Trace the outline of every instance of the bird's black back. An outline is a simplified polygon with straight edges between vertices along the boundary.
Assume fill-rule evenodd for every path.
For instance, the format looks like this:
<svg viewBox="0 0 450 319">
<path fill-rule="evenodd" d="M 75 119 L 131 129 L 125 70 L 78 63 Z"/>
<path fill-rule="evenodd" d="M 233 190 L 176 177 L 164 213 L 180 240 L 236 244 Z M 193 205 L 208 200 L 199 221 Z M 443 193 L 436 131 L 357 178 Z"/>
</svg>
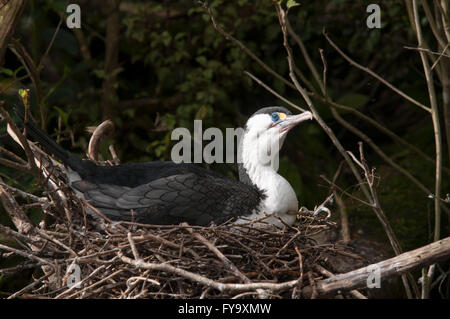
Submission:
<svg viewBox="0 0 450 319">
<path fill-rule="evenodd" d="M 265 195 L 255 187 L 202 168 L 194 164 L 166 162 L 129 163 L 115 166 L 100 166 L 90 161 L 83 160 L 64 149 L 49 137 L 32 122 L 28 121 L 25 125 L 30 138 L 40 143 L 47 152 L 52 153 L 78 174 L 81 179 L 72 181 L 71 186 L 93 206 L 97 208 L 104 214 L 114 220 L 125 220 L 151 224 L 177 224 L 181 222 L 187 222 L 192 225 L 207 225 L 212 222 L 218 224 L 239 216 L 246 216 L 252 214 L 259 206 Z M 19 113 L 23 120 L 23 113 Z"/>
<path fill-rule="evenodd" d="M 211 222 L 218 224 L 239 216 L 247 216 L 254 212 L 258 207 L 264 195 L 256 188 L 233 179 L 224 177 L 191 164 L 168 164 L 167 169 L 163 168 L 153 176 L 149 173 L 157 167 L 151 163 L 143 163 L 111 168 L 119 168 L 118 174 L 121 178 L 127 176 L 134 186 L 119 185 L 118 181 L 112 180 L 101 172 L 96 178 L 92 176 L 72 183 L 72 187 L 83 194 L 91 204 L 113 220 L 133 220 L 137 222 L 152 224 L 177 224 L 181 222 L 187 222 L 192 225 L 207 225 Z M 103 167 L 98 171 L 103 171 Z"/>
<path fill-rule="evenodd" d="M 175 175 L 182 175 L 192 173 L 200 175 L 208 175 L 225 178 L 221 175 L 209 170 L 204 169 L 194 164 L 186 163 L 176 163 L 168 161 L 160 161 L 137 163 L 129 163 L 113 166 L 100 166 L 95 164 L 90 161 L 82 161 L 82 169 L 78 168 L 72 168 L 80 174 L 82 179 L 93 183 L 110 184 L 131 187 L 136 187 L 154 180 Z"/>
</svg>

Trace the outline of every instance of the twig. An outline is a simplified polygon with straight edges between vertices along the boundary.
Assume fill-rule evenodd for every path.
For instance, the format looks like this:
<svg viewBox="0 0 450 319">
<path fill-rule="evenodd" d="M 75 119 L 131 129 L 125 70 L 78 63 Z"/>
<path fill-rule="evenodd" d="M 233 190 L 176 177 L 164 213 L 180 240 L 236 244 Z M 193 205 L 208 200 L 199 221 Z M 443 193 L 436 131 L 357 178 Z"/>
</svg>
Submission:
<svg viewBox="0 0 450 319">
<path fill-rule="evenodd" d="M 332 114 L 337 121 L 343 126 L 351 132 L 365 141 L 382 159 L 400 173 L 406 177 L 410 180 L 427 195 L 431 193 L 429 189 L 424 185 L 414 176 L 408 171 L 395 162 L 379 147 L 372 141 L 373 140 L 360 130 L 355 127 L 348 122 L 344 120 L 334 108 L 331 109 Z"/>
<path fill-rule="evenodd" d="M 293 70 L 295 64 L 293 57 L 292 50 L 288 42 L 286 28 L 286 21 L 287 19 L 285 11 L 281 7 L 280 3 L 274 1 L 283 35 L 283 43 L 286 49 L 289 68 L 290 72 L 289 74 L 292 81 L 312 112 L 314 117 L 331 139 L 335 145 L 350 167 L 354 175 L 361 186 L 361 189 L 368 200 L 371 200 L 371 195 L 367 187 L 363 184 L 362 179 L 358 171 L 352 162 L 349 156 L 344 149 L 332 130 L 325 123 L 317 112 L 308 95 L 298 81 Z M 397 243 L 393 247 L 397 254 L 400 252 L 397 249 L 399 246 L 393 233 L 387 234 L 391 242 Z M 412 296 L 408 285 L 403 277 L 403 280 L 408 296 Z M 377 215 L 378 216 L 380 214 L 377 207 L 372 207 Z"/>
<path fill-rule="evenodd" d="M 2 203 L 5 210 L 8 214 L 19 232 L 19 233 L 26 234 L 30 233 L 34 227 L 30 220 L 23 210 L 20 207 L 12 195 L 10 194 L 8 189 L 0 185 L 0 199 Z"/>
<path fill-rule="evenodd" d="M 32 289 L 49 277 L 54 274 L 52 273 L 54 272 L 50 272 L 37 279 L 31 283 L 20 290 L 10 295 L 7 299 L 13 299 L 18 297 L 28 291 Z"/>
<path fill-rule="evenodd" d="M 2 181 L 0 179 L 0 186 L 7 188 L 14 193 L 16 193 L 20 195 L 21 197 L 25 198 L 29 198 L 37 202 L 46 204 L 48 203 L 48 199 L 44 197 L 39 197 L 29 193 L 23 191 L 19 189 L 6 184 Z"/>
<path fill-rule="evenodd" d="M 441 204 L 440 202 L 442 166 L 442 152 L 439 113 L 433 79 L 433 75 L 429 66 L 427 58 L 423 51 L 419 51 L 426 79 L 431 107 L 431 113 L 434 131 L 434 135 L 436 156 L 435 185 L 434 212 L 435 210 L 434 240 L 435 241 L 439 240 L 441 232 Z M 414 19 L 415 31 L 418 42 L 418 47 L 421 48 L 424 44 L 416 0 L 412 0 Z M 430 282 L 433 277 L 433 270 L 429 276 Z M 424 294 L 427 295 L 428 291 Z"/>
<path fill-rule="evenodd" d="M 305 61 L 309 68 L 316 82 L 319 86 L 323 95 L 325 95 L 326 89 L 326 82 L 322 82 L 318 73 L 313 63 L 312 62 L 310 57 L 300 37 L 293 31 L 288 19 L 286 19 L 286 27 L 289 34 L 295 41 L 298 45 L 305 59 Z"/>
<path fill-rule="evenodd" d="M 296 109 L 302 112 L 305 112 L 305 109 L 302 108 L 283 97 L 268 86 L 255 76 L 249 72 L 248 71 L 244 71 L 244 73 L 254 80 L 256 82 L 263 87 L 268 91 L 274 95 L 287 104 Z"/>
<path fill-rule="evenodd" d="M 45 62 L 44 62 L 48 55 L 51 49 L 52 48 L 57 35 L 63 22 L 63 18 L 61 17 L 60 16 L 60 20 L 55 30 L 47 48 L 44 54 L 41 58 L 39 63 L 37 67 L 38 72 L 40 72 L 41 71 L 43 67 Z"/>
<path fill-rule="evenodd" d="M 8 125 L 8 132 L 10 135 L 13 134 L 16 136 L 11 136 L 20 144 L 24 150 L 27 157 L 27 164 L 25 168 L 29 169 L 29 172 L 36 176 L 39 176 L 39 170 L 34 161 L 34 155 L 30 148 L 27 140 L 23 134 L 20 131 L 15 123 L 12 119 L 9 114 L 3 107 L 3 103 L 4 102 L 0 101 L 0 113 L 3 119 L 7 121 Z"/>
<path fill-rule="evenodd" d="M 54 297 L 54 299 L 59 299 L 71 292 L 79 287 L 81 287 L 83 283 L 87 282 L 90 278 L 94 277 L 99 271 L 104 269 L 106 267 L 103 265 L 97 268 L 93 271 L 85 278 L 78 283 L 72 286 L 67 290 L 64 291 L 60 294 Z M 80 292 L 76 292 L 75 295 L 81 292 L 83 291 L 78 291 Z M 67 298 L 69 297 L 64 297 Z"/>
<path fill-rule="evenodd" d="M 333 48 L 346 60 L 352 65 L 361 70 L 367 73 L 373 77 L 404 98 L 410 102 L 418 106 L 427 112 L 431 112 L 430 108 L 417 101 L 406 94 L 393 85 L 388 82 L 370 69 L 363 66 L 359 64 L 346 55 L 328 36 L 326 32 L 323 32 L 324 36 Z"/>
<path fill-rule="evenodd" d="M 441 260 L 444 260 L 450 256 L 450 237 L 443 239 L 420 248 L 413 250 L 383 261 L 342 274 L 337 275 L 320 281 L 315 283 L 316 291 L 319 296 L 326 296 L 340 291 L 342 292 L 365 287 L 367 284 L 368 275 L 372 274 L 372 269 L 379 269 L 380 278 L 386 278 L 407 272 L 413 269 L 436 263 Z M 313 290 L 309 285 L 302 290 L 307 295 L 311 295 Z"/>
<path fill-rule="evenodd" d="M 139 263 L 132 259 L 123 255 L 123 254 L 120 250 L 117 254 L 121 260 L 138 268 L 169 272 L 198 283 L 218 290 L 222 292 L 233 292 L 231 293 L 249 291 L 259 289 L 267 289 L 271 291 L 278 291 L 293 288 L 298 282 L 298 280 L 287 281 L 287 282 L 277 284 L 271 283 L 262 283 L 236 284 L 232 284 L 217 282 L 201 275 L 172 266 L 168 264 L 161 264 L 142 262 Z"/>
<path fill-rule="evenodd" d="M 88 148 L 88 155 L 89 159 L 95 162 L 99 161 L 98 160 L 98 155 L 99 145 L 102 138 L 107 135 L 111 135 L 114 130 L 114 125 L 112 121 L 110 120 L 106 120 L 96 127 L 91 137 Z"/>
<path fill-rule="evenodd" d="M 242 274 L 236 266 L 225 256 L 224 256 L 222 252 L 199 233 L 194 233 L 192 229 L 190 228 L 186 228 L 187 231 L 200 241 L 218 257 L 231 271 L 245 283 L 249 283 L 251 282 L 246 276 Z"/>
<path fill-rule="evenodd" d="M 140 261 L 141 259 L 138 252 L 131 234 L 132 233 L 128 232 L 127 237 L 130 244 L 131 249 L 134 257 L 136 261 Z"/>
<path fill-rule="evenodd" d="M 280 75 L 267 65 L 260 59 L 240 41 L 229 34 L 220 27 L 216 21 L 212 11 L 210 7 L 208 7 L 206 1 L 203 6 L 209 15 L 214 28 L 228 40 L 230 40 L 239 46 L 244 52 L 258 63 L 261 67 L 288 86 L 295 89 L 295 86 Z"/>
<path fill-rule="evenodd" d="M 319 265 L 315 265 L 315 267 L 314 268 L 320 273 L 325 276 L 329 278 L 332 277 L 336 276 L 335 275 L 323 267 Z M 356 290 L 352 290 L 348 292 L 354 297 L 358 299 L 368 299 L 363 294 Z"/>
<path fill-rule="evenodd" d="M 42 101 L 43 96 L 40 78 L 40 73 L 35 63 L 25 48 L 18 40 L 14 40 L 10 48 L 13 53 L 18 57 L 22 64 L 25 68 L 35 88 L 36 92 L 35 97 L 36 95 L 36 104 L 39 106 L 41 123 L 41 128 L 45 130 L 45 116 L 43 108 Z"/>
<path fill-rule="evenodd" d="M 330 100 L 328 101 L 324 98 L 317 96 L 317 94 L 313 94 L 312 97 L 317 99 L 324 103 L 326 103 L 334 108 L 336 108 L 346 112 L 349 112 L 355 115 L 359 118 L 372 125 L 376 128 L 381 132 L 389 136 L 395 141 L 400 144 L 408 148 L 412 151 L 416 153 L 423 158 L 434 165 L 436 164 L 435 160 L 430 157 L 418 148 L 415 146 L 409 143 L 405 140 L 387 128 L 363 113 L 354 108 L 343 105 Z M 443 167 L 447 174 L 450 174 L 450 169 L 446 167 Z"/>
<path fill-rule="evenodd" d="M 20 256 L 30 259 L 34 260 L 40 263 L 54 267 L 54 265 L 50 262 L 45 259 L 39 257 L 31 253 L 27 252 L 1 244 L 0 245 L 0 249 L 12 252 Z"/>
<path fill-rule="evenodd" d="M 425 53 L 423 51 L 419 51 L 423 66 L 426 79 L 431 107 L 431 114 L 433 123 L 436 153 L 435 189 L 435 218 L 434 241 L 438 240 L 440 237 L 441 215 L 439 197 L 440 199 L 441 187 L 442 153 L 440 124 L 439 117 L 439 112 L 436 97 L 432 73 L 429 66 Z M 422 47 L 423 40 L 416 0 L 412 0 L 413 6 L 415 28 L 419 47 Z"/>
</svg>

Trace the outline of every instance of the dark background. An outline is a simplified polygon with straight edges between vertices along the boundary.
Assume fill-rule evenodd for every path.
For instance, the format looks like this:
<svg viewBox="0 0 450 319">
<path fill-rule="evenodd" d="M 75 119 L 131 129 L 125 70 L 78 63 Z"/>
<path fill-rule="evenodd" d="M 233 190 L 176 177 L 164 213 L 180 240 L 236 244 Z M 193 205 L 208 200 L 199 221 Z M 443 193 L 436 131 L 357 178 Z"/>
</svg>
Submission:
<svg viewBox="0 0 450 319">
<path fill-rule="evenodd" d="M 168 160 L 174 142 L 170 140 L 171 129 L 184 126 L 192 131 L 194 118 L 203 120 L 203 127 L 242 127 L 248 116 L 261 107 L 273 105 L 286 105 L 242 73 L 248 70 L 293 103 L 306 107 L 300 95 L 269 74 L 232 42 L 227 40 L 214 29 L 206 12 L 197 1 L 76 1 L 81 7 L 82 28 L 75 32 L 66 27 L 64 14 L 67 1 L 35 1 L 28 3 L 13 36 L 22 43 L 36 64 L 45 53 L 62 16 L 63 23 L 46 58 L 40 76 L 43 95 L 39 98 L 31 81 L 27 78 L 8 87 L 14 79 L 27 75 L 21 63 L 9 49 L 6 53 L 4 65 L 0 69 L 0 98 L 11 104 L 20 103 L 17 93 L 20 88 L 30 88 L 32 96 L 31 103 L 34 118 L 39 119 L 38 99 L 45 113 L 45 127 L 48 133 L 70 150 L 84 156 L 89 138 L 86 127 L 97 125 L 106 118 L 112 119 L 116 129 L 113 137 L 102 145 L 102 159 L 110 158 L 107 148 L 108 142 L 114 144 L 122 162 Z M 289 16 L 293 28 L 301 37 L 321 75 L 322 63 L 318 48 L 323 49 L 328 65 L 327 91 L 333 100 L 362 112 L 434 158 L 434 143 L 431 117 L 418 107 L 407 101 L 367 74 L 351 66 L 328 43 L 322 34 L 323 27 L 343 51 L 364 66 L 369 67 L 388 81 L 423 104 L 429 105 L 426 83 L 418 52 L 403 48 L 418 46 L 403 1 L 378 1 L 382 11 L 382 29 L 369 29 L 366 25 L 366 6 L 374 1 L 312 1 L 298 1 L 301 5 L 290 9 Z M 281 154 L 280 173 L 290 181 L 297 193 L 300 205 L 312 209 L 329 194 L 329 186 L 319 175 L 332 179 L 343 159 L 317 123 L 306 123 L 290 132 Z M 370 165 L 376 168 L 381 205 L 405 251 L 425 245 L 432 240 L 434 220 L 433 200 L 407 178 L 385 162 L 365 144 L 366 157 Z M 209 1 L 218 22 L 276 72 L 288 78 L 288 68 L 282 35 L 274 7 L 269 0 L 216 1 Z M 340 115 L 369 136 L 389 157 L 416 177 L 429 189 L 434 189 L 434 166 L 349 112 L 340 111 Z M 393 255 L 388 240 L 373 211 L 344 195 L 352 238 L 363 238 L 380 244 L 384 253 Z M 347 149 L 357 154 L 359 138 L 337 123 L 328 105 L 315 101 L 318 111 Z M 34 178 L 1 166 L 0 175 L 11 184 L 31 192 L 40 193 Z M 358 186 L 348 167 L 344 165 L 337 182 L 340 187 L 359 196 Z M 313 79 L 297 47 L 292 43 L 297 65 L 314 84 Z M 237 176 L 234 165 L 216 164 L 210 168 L 231 176 Z M 449 235 L 449 218 L 443 211 L 442 220 L 442 238 Z M 435 46 L 427 21 L 423 17 L 422 24 L 426 40 Z M 15 148 L 1 125 L 0 142 L 10 148 Z M 449 182 L 448 175 L 444 170 L 442 194 L 448 193 Z M 0 290 L 9 290 L 11 282 L 0 277 Z M 447 144 L 443 139 L 444 166 L 449 166 Z M 442 86 L 437 79 L 438 104 L 442 105 Z M 10 225 L 9 220 L 0 208 L 0 223 Z M 31 211 L 36 222 L 42 217 L 39 211 Z M 435 290 L 435 296 L 448 296 L 448 292 Z M 334 210 L 333 219 L 339 220 L 339 213 Z"/>
</svg>

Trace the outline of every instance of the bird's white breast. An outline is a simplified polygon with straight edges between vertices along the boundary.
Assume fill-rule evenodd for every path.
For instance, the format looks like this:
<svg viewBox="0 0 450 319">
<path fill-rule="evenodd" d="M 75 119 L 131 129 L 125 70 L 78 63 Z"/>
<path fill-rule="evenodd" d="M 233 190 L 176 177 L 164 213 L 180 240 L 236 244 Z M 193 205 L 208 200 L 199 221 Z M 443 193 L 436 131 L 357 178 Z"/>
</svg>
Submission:
<svg viewBox="0 0 450 319">
<path fill-rule="evenodd" d="M 247 217 L 249 219 L 257 219 L 261 218 L 266 214 L 274 214 L 275 217 L 265 221 L 281 226 L 282 224 L 277 217 L 280 217 L 287 224 L 291 225 L 295 222 L 298 209 L 298 201 L 294 190 L 287 180 L 276 172 L 272 167 L 268 166 L 253 165 L 250 162 L 246 163 L 244 161 L 244 165 L 250 178 L 256 187 L 264 193 L 265 197 L 260 206 L 255 213 Z"/>
</svg>

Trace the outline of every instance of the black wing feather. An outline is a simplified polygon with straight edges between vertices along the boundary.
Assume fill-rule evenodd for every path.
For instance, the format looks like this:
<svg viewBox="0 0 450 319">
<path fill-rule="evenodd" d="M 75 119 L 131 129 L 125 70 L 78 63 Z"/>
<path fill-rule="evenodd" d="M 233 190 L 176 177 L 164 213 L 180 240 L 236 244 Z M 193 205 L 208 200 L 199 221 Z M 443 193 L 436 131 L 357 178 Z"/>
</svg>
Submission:
<svg viewBox="0 0 450 319">
<path fill-rule="evenodd" d="M 212 222 L 221 223 L 233 217 L 250 215 L 259 205 L 264 194 L 254 186 L 224 177 L 212 171 L 206 170 L 193 164 L 178 164 L 171 162 L 132 163 L 115 166 L 99 166 L 90 161 L 82 160 L 73 154 L 64 149 L 49 137 L 30 119 L 25 125 L 30 138 L 40 143 L 48 153 L 52 153 L 80 175 L 81 180 L 71 182 L 72 187 L 83 194 L 86 200 L 113 220 L 129 220 L 133 219 L 138 222 L 156 224 L 177 224 L 181 222 L 188 222 L 193 225 L 206 225 Z M 24 111 L 17 108 L 16 113 L 24 120 Z M 268 108 L 265 112 L 273 111 Z"/>
<path fill-rule="evenodd" d="M 88 202 L 99 209 L 106 215 L 114 220 L 132 220 L 143 223 L 152 224 L 177 224 L 181 222 L 187 222 L 192 225 L 207 225 L 211 222 L 218 224 L 238 216 L 245 216 L 250 214 L 257 208 L 263 196 L 257 189 L 234 180 L 227 178 L 205 173 L 200 174 L 189 172 L 160 178 L 133 188 L 108 184 L 98 184 L 82 181 L 72 183 L 72 187 L 83 193 Z"/>
</svg>

